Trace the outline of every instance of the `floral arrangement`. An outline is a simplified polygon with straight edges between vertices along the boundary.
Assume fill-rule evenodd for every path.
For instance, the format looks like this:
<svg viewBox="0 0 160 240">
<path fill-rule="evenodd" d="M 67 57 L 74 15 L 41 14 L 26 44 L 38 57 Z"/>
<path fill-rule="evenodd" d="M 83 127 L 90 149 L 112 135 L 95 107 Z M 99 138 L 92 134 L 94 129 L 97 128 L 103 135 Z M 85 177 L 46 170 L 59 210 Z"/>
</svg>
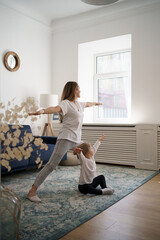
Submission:
<svg viewBox="0 0 160 240">
<path fill-rule="evenodd" d="M 9 172 L 11 169 L 10 162 L 16 160 L 20 161 L 23 159 L 28 159 L 31 155 L 33 151 L 32 144 L 36 145 L 39 149 L 43 149 L 48 150 L 48 145 L 44 144 L 41 138 L 37 138 L 33 137 L 32 133 L 28 133 L 24 130 L 22 125 L 28 117 L 28 113 L 37 111 L 38 108 L 35 102 L 34 98 L 29 97 L 23 102 L 19 106 L 15 103 L 15 99 L 11 100 L 13 101 L 8 101 L 7 106 L 0 102 L 0 137 L 1 151 L 1 155 L 0 164 L 6 168 L 7 168 Z M 43 162 L 40 157 L 40 155 L 37 149 L 37 157 L 35 160 L 36 164 L 38 164 L 38 168 L 42 167 Z M 40 116 L 36 117 L 29 117 L 32 122 L 36 121 Z M 17 142 L 18 144 L 20 140 L 21 142 L 20 146 L 17 146 Z M 40 130 L 41 126 L 37 128 Z M 23 133 L 22 135 L 22 131 L 24 131 Z"/>
</svg>

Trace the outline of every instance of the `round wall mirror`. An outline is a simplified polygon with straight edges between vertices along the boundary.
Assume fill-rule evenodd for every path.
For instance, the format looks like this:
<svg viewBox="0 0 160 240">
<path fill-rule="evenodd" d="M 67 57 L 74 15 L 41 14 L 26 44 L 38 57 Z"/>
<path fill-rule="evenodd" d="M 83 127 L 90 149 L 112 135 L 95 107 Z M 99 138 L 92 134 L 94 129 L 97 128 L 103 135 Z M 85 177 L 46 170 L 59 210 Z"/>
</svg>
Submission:
<svg viewBox="0 0 160 240">
<path fill-rule="evenodd" d="M 6 68 L 10 71 L 17 71 L 19 69 L 20 65 L 20 60 L 18 55 L 14 52 L 10 51 L 11 52 L 7 52 L 4 57 L 4 63 Z"/>
</svg>

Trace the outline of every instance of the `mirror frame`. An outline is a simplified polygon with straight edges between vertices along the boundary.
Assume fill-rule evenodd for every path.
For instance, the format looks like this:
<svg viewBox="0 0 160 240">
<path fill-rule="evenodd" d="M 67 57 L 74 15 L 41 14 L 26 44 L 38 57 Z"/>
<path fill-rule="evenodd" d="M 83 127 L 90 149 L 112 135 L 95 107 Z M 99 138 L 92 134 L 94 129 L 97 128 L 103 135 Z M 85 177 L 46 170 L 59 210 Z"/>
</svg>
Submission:
<svg viewBox="0 0 160 240">
<path fill-rule="evenodd" d="M 12 72 L 15 71 L 17 71 L 19 69 L 20 65 L 20 59 L 18 55 L 14 52 L 12 51 L 10 51 L 6 53 L 4 57 L 4 64 L 7 69 Z M 11 68 L 8 64 L 8 58 L 10 55 L 14 56 L 15 60 L 16 60 L 16 64 L 14 68 Z"/>
</svg>

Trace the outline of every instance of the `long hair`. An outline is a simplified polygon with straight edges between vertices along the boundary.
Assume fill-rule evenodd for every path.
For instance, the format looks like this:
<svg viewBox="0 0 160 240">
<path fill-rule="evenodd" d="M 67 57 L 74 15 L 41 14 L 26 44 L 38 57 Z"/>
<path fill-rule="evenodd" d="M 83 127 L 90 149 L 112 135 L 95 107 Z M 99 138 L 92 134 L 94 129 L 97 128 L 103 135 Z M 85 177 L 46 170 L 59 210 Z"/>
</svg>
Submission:
<svg viewBox="0 0 160 240">
<path fill-rule="evenodd" d="M 61 101 L 65 100 L 66 99 L 70 101 L 73 101 L 75 97 L 75 90 L 78 85 L 78 83 L 74 81 L 68 81 L 65 85 L 63 89 L 63 91 L 61 97 Z M 60 118 L 60 122 L 62 123 L 63 122 L 63 118 L 61 114 L 59 114 Z"/>
<path fill-rule="evenodd" d="M 75 89 L 78 85 L 77 82 L 73 81 L 70 81 L 66 83 L 63 90 L 61 98 L 61 101 L 67 99 L 71 101 L 73 101 L 75 97 Z"/>
</svg>

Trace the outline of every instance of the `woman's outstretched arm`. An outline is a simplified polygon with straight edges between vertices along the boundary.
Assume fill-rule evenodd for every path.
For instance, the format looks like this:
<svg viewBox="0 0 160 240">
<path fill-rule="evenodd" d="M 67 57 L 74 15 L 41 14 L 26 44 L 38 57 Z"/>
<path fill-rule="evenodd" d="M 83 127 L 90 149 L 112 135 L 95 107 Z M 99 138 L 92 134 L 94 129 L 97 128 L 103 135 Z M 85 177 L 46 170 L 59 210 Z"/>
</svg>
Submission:
<svg viewBox="0 0 160 240">
<path fill-rule="evenodd" d="M 86 102 L 86 106 L 84 107 L 90 107 L 95 106 L 102 105 L 102 103 L 94 102 Z"/>
<path fill-rule="evenodd" d="M 56 106 L 54 107 L 49 107 L 45 109 L 39 110 L 36 112 L 30 113 L 27 115 L 34 115 L 47 114 L 58 113 L 62 112 L 62 110 L 60 106 Z"/>
</svg>

